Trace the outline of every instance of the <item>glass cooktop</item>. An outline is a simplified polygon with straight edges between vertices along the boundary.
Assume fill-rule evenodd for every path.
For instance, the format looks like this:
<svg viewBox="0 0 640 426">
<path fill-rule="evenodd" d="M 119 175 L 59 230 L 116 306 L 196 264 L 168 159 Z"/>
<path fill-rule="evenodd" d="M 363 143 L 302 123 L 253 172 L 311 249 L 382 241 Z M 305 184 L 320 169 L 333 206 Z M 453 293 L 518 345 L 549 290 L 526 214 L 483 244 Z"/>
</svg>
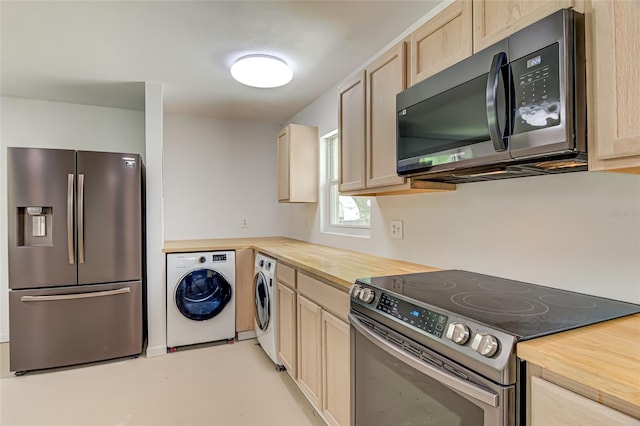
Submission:
<svg viewBox="0 0 640 426">
<path fill-rule="evenodd" d="M 414 301 L 428 304 L 444 313 L 449 312 L 483 323 L 488 326 L 516 336 L 524 340 L 571 329 L 640 312 L 640 305 L 512 280 L 460 270 L 447 270 L 433 272 L 358 279 L 358 282 L 376 287 L 390 294 L 402 295 Z"/>
</svg>

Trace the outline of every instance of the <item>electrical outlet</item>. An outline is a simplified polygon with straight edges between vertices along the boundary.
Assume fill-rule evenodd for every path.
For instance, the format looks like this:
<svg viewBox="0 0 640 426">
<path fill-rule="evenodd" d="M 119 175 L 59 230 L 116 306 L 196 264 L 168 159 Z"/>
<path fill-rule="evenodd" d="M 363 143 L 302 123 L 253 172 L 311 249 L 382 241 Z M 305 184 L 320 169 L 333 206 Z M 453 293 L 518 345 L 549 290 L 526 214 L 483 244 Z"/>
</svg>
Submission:
<svg viewBox="0 0 640 426">
<path fill-rule="evenodd" d="M 249 228 L 249 226 L 248 217 L 247 219 L 246 217 L 241 219 L 241 228 Z"/>
<path fill-rule="evenodd" d="M 399 220 L 393 220 L 395 221 L 391 221 L 391 235 L 392 239 L 398 239 L 402 240 L 403 238 L 403 221 Z"/>
</svg>

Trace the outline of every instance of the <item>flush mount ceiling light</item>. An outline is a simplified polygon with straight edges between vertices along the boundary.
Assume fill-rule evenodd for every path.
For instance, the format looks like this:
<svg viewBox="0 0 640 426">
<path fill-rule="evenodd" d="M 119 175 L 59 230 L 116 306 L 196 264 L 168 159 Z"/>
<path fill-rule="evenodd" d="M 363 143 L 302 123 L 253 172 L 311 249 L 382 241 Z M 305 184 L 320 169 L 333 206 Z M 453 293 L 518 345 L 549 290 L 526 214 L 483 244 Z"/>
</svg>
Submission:
<svg viewBox="0 0 640 426">
<path fill-rule="evenodd" d="M 256 54 L 245 56 L 237 60 L 232 66 L 230 71 L 234 79 L 243 84 L 254 87 L 263 88 L 270 88 L 282 86 L 290 82 L 293 76 L 293 72 L 285 62 L 277 57 L 267 55 Z"/>
</svg>

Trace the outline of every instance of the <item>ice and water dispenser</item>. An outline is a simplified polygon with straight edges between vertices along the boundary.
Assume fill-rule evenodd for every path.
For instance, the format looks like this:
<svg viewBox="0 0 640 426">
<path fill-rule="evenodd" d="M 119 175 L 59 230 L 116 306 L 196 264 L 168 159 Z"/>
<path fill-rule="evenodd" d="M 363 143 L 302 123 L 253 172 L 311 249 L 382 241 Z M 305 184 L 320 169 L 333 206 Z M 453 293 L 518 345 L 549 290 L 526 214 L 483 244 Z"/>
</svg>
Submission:
<svg viewBox="0 0 640 426">
<path fill-rule="evenodd" d="M 30 206 L 26 207 L 17 207 L 18 221 L 18 230 L 17 240 L 18 246 L 53 246 L 52 236 L 53 210 L 52 206 Z"/>
</svg>

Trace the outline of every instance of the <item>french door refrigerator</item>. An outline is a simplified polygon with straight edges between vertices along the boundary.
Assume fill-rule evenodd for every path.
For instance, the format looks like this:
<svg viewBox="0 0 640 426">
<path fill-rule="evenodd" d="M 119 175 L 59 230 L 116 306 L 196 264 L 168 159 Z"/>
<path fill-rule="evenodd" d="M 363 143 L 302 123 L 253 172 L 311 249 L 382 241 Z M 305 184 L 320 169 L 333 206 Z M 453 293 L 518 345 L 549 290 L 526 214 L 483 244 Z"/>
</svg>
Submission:
<svg viewBox="0 0 640 426">
<path fill-rule="evenodd" d="M 113 153 L 31 148 L 7 148 L 8 215 L 9 229 L 8 243 L 9 271 L 10 369 L 20 376 L 24 371 L 78 364 L 140 354 L 144 339 L 143 326 L 143 167 L 139 155 Z"/>
</svg>

